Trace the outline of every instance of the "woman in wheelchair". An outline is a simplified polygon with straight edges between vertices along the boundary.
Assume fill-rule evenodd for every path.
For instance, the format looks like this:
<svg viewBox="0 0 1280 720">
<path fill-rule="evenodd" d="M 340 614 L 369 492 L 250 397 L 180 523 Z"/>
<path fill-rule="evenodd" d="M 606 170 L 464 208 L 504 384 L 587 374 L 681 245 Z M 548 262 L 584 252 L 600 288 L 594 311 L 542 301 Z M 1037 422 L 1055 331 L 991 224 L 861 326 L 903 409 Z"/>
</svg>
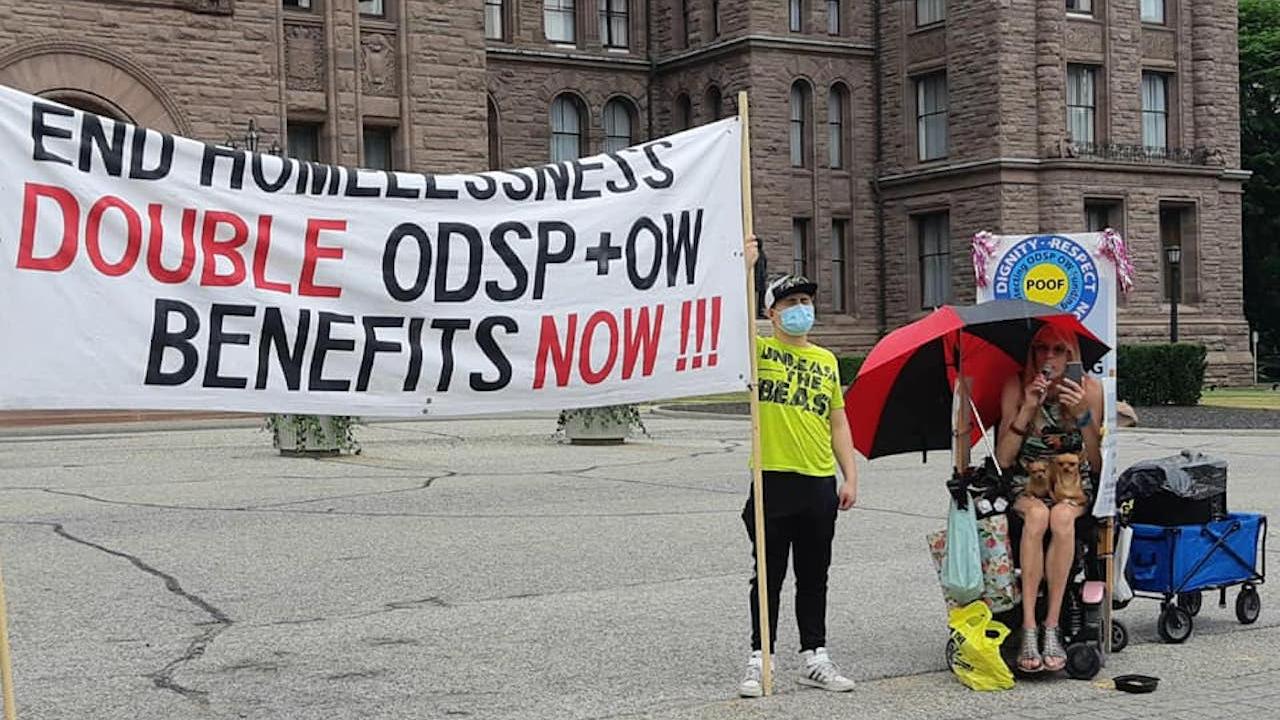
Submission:
<svg viewBox="0 0 1280 720">
<path fill-rule="evenodd" d="M 1067 660 L 1058 624 L 1076 548 L 1075 523 L 1091 504 L 1093 470 L 1101 467 L 1101 420 L 1104 411 L 1103 390 L 1098 380 L 1085 376 L 1078 382 L 1067 376 L 1068 363 L 1079 363 L 1080 353 L 1076 339 L 1047 324 L 1033 339 L 1023 371 L 1006 382 L 1002 392 L 1002 416 L 997 435 L 996 455 L 1001 467 L 1010 468 L 1014 478 L 1012 509 L 1023 519 L 1020 552 L 1023 613 L 1021 649 L 1018 658 L 1018 669 L 1024 672 L 1063 670 Z M 1047 582 L 1043 645 L 1038 644 L 1037 596 L 1042 580 Z M 1049 535 L 1047 551 L 1044 540 Z"/>
</svg>

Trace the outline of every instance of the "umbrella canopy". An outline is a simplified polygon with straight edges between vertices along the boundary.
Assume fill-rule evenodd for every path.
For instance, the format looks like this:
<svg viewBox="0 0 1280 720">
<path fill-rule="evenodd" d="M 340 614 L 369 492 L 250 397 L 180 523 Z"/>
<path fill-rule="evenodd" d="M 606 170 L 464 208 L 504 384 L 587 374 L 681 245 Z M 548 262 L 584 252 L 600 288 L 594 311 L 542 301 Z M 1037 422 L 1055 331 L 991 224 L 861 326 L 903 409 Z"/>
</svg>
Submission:
<svg viewBox="0 0 1280 720">
<path fill-rule="evenodd" d="M 1110 349 L 1072 315 L 1057 308 L 1023 300 L 999 300 L 971 306 L 943 306 L 921 320 L 899 328 L 882 339 L 870 352 L 845 397 L 845 410 L 852 428 L 855 446 L 867 459 L 913 451 L 950 449 L 952 442 L 952 414 L 953 391 L 958 363 L 971 383 L 972 398 L 985 426 L 974 417 L 972 441 L 976 441 L 988 427 L 1000 421 L 1000 396 L 1006 380 L 1023 369 L 1033 337 L 1048 324 L 1077 339 L 1085 368 L 1093 367 Z"/>
</svg>

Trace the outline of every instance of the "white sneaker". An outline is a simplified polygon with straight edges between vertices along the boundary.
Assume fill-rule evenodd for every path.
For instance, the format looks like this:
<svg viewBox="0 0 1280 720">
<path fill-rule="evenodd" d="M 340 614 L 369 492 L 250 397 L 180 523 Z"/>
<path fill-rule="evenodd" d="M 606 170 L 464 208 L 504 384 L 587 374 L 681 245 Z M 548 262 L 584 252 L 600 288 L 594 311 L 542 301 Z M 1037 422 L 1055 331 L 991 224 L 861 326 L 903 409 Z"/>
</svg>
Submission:
<svg viewBox="0 0 1280 720">
<path fill-rule="evenodd" d="M 836 692 L 847 692 L 854 689 L 854 682 L 840 674 L 838 667 L 831 661 L 824 646 L 812 651 L 803 651 L 801 654 L 803 665 L 798 681 L 799 684 L 815 687 Z"/>
<path fill-rule="evenodd" d="M 738 692 L 741 697 L 748 698 L 762 697 L 763 693 L 762 681 L 763 667 L 762 652 L 758 650 L 752 653 L 749 659 L 744 677 L 739 686 Z M 777 670 L 776 655 L 771 655 L 772 667 Z"/>
</svg>

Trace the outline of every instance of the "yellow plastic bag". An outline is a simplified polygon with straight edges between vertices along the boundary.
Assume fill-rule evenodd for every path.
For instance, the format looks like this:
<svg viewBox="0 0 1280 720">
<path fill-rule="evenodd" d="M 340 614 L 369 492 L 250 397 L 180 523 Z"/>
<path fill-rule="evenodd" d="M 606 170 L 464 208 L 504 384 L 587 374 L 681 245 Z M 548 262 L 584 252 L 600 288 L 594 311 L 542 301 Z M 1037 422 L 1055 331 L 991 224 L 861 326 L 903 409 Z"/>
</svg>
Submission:
<svg viewBox="0 0 1280 720">
<path fill-rule="evenodd" d="M 949 618 L 951 637 L 947 650 L 948 661 L 952 671 L 962 683 L 973 690 L 984 691 L 1008 690 L 1014 686 L 1014 677 L 1000 654 L 1000 647 L 1010 630 L 1003 624 L 993 620 L 990 608 L 980 600 L 950 611 Z"/>
</svg>

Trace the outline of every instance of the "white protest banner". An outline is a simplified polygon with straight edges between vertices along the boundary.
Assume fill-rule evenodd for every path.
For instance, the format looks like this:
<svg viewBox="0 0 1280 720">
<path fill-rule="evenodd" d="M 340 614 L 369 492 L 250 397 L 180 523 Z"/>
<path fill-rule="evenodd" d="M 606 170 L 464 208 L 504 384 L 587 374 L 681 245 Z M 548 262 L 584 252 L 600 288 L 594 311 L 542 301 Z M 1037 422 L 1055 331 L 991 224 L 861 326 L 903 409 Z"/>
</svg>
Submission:
<svg viewBox="0 0 1280 720">
<path fill-rule="evenodd" d="M 1123 240 L 1117 233 L 1110 230 L 1098 233 L 1003 236 L 980 233 L 972 239 L 978 302 L 1009 298 L 1024 299 L 1056 307 L 1073 314 L 1096 336 L 1112 348 L 1094 367 L 1084 370 L 1101 380 L 1106 399 L 1105 434 L 1102 445 L 1103 466 L 1099 471 L 1100 481 L 1093 514 L 1102 517 L 1114 515 L 1116 468 L 1115 442 L 1116 414 L 1117 277 L 1126 289 L 1131 285 L 1132 272 Z"/>
<path fill-rule="evenodd" d="M 740 173 L 741 125 L 736 117 L 605 155 L 525 169 L 454 175 L 357 170 L 263 155 L 143 130 L 0 86 L 0 408 L 99 408 L 188 409 L 384 416 L 439 416 L 612 404 L 745 389 L 749 367 Z"/>
</svg>

